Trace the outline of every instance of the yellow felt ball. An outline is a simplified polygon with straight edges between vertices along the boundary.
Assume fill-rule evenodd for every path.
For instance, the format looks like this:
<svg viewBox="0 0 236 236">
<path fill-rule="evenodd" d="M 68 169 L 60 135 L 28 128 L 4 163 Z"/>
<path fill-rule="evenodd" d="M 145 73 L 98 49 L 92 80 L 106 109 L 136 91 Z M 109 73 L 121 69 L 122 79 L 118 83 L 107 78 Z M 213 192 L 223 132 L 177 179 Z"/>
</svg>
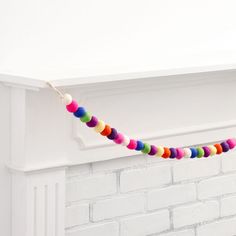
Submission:
<svg viewBox="0 0 236 236">
<path fill-rule="evenodd" d="M 105 122 L 101 120 L 99 120 L 97 124 L 94 128 L 95 131 L 99 133 L 103 131 L 105 127 Z"/>
<path fill-rule="evenodd" d="M 213 145 L 208 145 L 208 149 L 209 148 L 211 153 L 210 154 L 211 156 L 216 155 L 217 151 L 216 147 Z"/>
<path fill-rule="evenodd" d="M 157 154 L 156 155 L 160 157 L 164 154 L 164 148 L 162 146 L 158 146 L 157 149 Z"/>
</svg>

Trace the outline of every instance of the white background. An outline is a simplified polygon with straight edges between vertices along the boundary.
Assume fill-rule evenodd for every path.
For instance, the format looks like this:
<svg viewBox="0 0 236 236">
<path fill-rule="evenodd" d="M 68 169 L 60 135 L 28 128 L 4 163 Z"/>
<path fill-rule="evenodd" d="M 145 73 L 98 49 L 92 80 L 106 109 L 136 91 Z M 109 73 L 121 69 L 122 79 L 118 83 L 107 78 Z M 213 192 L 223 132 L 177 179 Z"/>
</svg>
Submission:
<svg viewBox="0 0 236 236">
<path fill-rule="evenodd" d="M 85 1 L 77 0 L 49 0 L 10 0 L 6 1 L 2 0 L 0 8 L 0 72 L 28 76 L 41 79 L 48 78 L 56 79 L 60 78 L 126 72 L 133 72 L 207 65 L 228 64 L 236 63 L 236 17 L 235 13 L 236 5 L 235 0 L 180 0 L 176 1 L 172 0 L 89 0 Z"/>
</svg>

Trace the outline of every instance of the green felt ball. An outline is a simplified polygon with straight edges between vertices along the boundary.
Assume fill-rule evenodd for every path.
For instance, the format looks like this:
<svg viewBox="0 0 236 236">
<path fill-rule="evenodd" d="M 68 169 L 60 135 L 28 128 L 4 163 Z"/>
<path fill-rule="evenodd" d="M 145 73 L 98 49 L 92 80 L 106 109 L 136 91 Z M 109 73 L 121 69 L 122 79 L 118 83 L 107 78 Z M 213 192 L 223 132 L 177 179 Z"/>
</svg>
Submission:
<svg viewBox="0 0 236 236">
<path fill-rule="evenodd" d="M 141 151 L 146 154 L 148 154 L 150 151 L 151 150 L 151 146 L 149 144 L 145 143 L 144 142 L 144 146 L 142 150 Z"/>
<path fill-rule="evenodd" d="M 203 157 L 204 155 L 204 150 L 200 147 L 198 147 L 196 148 L 198 153 L 197 156 L 199 158 Z"/>
<path fill-rule="evenodd" d="M 87 112 L 79 119 L 83 122 L 89 122 L 91 120 L 92 116 L 88 113 Z"/>
</svg>

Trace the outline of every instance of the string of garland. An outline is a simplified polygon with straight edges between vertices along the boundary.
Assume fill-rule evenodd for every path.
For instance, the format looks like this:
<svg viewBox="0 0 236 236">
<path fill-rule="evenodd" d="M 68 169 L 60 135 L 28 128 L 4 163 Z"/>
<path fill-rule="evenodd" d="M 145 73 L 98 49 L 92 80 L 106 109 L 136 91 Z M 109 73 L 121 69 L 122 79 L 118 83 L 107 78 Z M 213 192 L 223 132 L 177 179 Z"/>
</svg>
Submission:
<svg viewBox="0 0 236 236">
<path fill-rule="evenodd" d="M 78 105 L 78 103 L 74 100 L 70 94 L 63 94 L 55 87 L 49 82 L 46 83 L 59 95 L 63 102 L 66 106 L 67 111 L 74 114 L 74 116 L 78 118 L 90 128 L 92 128 L 97 132 L 118 144 L 125 146 L 129 149 L 132 150 L 140 151 L 145 154 L 152 156 L 156 156 L 164 158 L 169 158 L 182 159 L 183 157 L 188 158 L 196 158 L 207 157 L 221 154 L 235 148 L 236 144 L 236 138 L 230 138 L 220 143 L 198 147 L 175 148 L 173 147 L 169 148 L 167 147 L 151 145 L 147 143 L 142 142 L 141 140 L 137 140 L 129 138 L 128 136 L 118 132 L 116 129 L 111 127 L 103 121 L 99 119 L 95 116 L 89 114 L 84 107 Z"/>
</svg>

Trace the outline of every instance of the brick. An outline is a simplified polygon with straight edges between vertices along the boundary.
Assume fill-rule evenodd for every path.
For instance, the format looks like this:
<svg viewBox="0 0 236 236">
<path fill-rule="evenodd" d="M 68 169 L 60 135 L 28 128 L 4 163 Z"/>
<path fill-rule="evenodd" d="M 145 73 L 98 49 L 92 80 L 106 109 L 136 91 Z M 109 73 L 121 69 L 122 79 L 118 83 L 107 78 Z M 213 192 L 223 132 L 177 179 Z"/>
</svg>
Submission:
<svg viewBox="0 0 236 236">
<path fill-rule="evenodd" d="M 142 189 L 156 187 L 166 184 L 170 183 L 171 181 L 171 175 L 170 166 L 166 165 L 161 165 L 163 166 L 156 166 L 144 168 L 130 170 L 122 171 L 120 177 L 120 188 L 121 192 L 126 192 L 133 191 L 138 189 Z"/>
<path fill-rule="evenodd" d="M 195 184 L 182 184 L 184 185 L 180 185 L 172 186 L 156 190 L 150 191 L 148 194 L 148 209 L 151 210 L 162 208 L 188 202 L 193 201 L 196 199 L 196 189 Z"/>
<path fill-rule="evenodd" d="M 84 199 L 88 199 L 97 197 L 102 196 L 104 196 L 116 193 L 116 184 L 117 186 L 116 179 L 116 175 L 114 174 L 106 174 L 104 175 L 93 175 L 88 177 L 84 177 L 72 182 L 67 183 L 66 188 L 67 197 L 67 201 L 76 201 Z"/>
<path fill-rule="evenodd" d="M 220 161 L 219 157 L 215 157 L 213 158 L 203 158 L 199 159 L 199 158 L 188 160 L 184 160 L 173 165 L 173 174 L 174 182 L 182 181 L 184 180 L 195 179 L 214 175 L 218 174 L 220 170 Z"/>
<path fill-rule="evenodd" d="M 222 156 L 222 171 L 225 172 L 236 171 L 236 151 L 234 150 L 229 153 L 226 154 L 228 155 Z"/>
<path fill-rule="evenodd" d="M 120 236 L 136 236 L 147 235 L 161 232 L 170 228 L 169 212 L 167 210 L 163 210 L 158 212 L 142 215 L 137 216 L 124 219 L 121 220 L 121 224 L 120 226 L 121 232 Z"/>
<path fill-rule="evenodd" d="M 226 176 L 222 176 L 211 178 L 206 180 L 202 180 L 198 185 L 198 191 L 199 197 L 200 199 L 204 199 L 217 196 L 223 195 L 228 193 L 232 193 L 236 192 L 236 175 L 224 175 Z"/>
<path fill-rule="evenodd" d="M 236 218 L 232 218 L 230 219 L 226 219 L 215 222 L 197 227 L 197 236 L 207 236 L 211 235 L 218 236 L 231 236 L 236 235 Z"/>
<path fill-rule="evenodd" d="M 221 199 L 221 216 L 227 216 L 236 214 L 236 196 L 231 196 L 227 197 L 224 197 L 226 198 Z"/>
<path fill-rule="evenodd" d="M 186 229 L 188 230 L 175 231 L 167 233 L 161 234 L 158 236 L 195 236 L 195 232 L 194 229 Z"/>
<path fill-rule="evenodd" d="M 69 167 L 66 172 L 67 177 L 71 177 L 83 175 L 88 175 L 90 172 L 90 164 L 81 164 L 83 165 L 78 165 Z"/>
<path fill-rule="evenodd" d="M 137 213 L 144 212 L 145 201 L 144 197 L 145 196 L 140 194 L 137 194 L 129 196 L 116 197 L 109 199 L 97 201 L 93 206 L 93 220 L 95 221 L 107 219 L 120 216 Z"/>
<path fill-rule="evenodd" d="M 202 222 L 208 221 L 216 218 L 219 217 L 219 206 L 218 202 L 214 201 L 207 201 L 209 202 L 190 204 L 192 205 L 187 205 L 179 207 L 173 209 L 173 220 L 174 228 L 177 228 Z"/>
<path fill-rule="evenodd" d="M 133 156 L 129 157 L 124 157 L 116 159 L 105 161 L 103 161 L 92 163 L 92 168 L 93 172 L 102 171 L 108 171 L 121 170 L 126 168 L 135 167 L 146 164 L 146 158 L 143 156 Z"/>
<path fill-rule="evenodd" d="M 67 207 L 66 208 L 66 228 L 78 225 L 85 224 L 89 222 L 89 204 L 80 204 L 78 205 L 74 205 Z"/>
<path fill-rule="evenodd" d="M 77 228 L 76 230 L 67 230 L 66 235 L 67 236 L 106 236 L 119 236 L 119 226 L 117 222 L 109 222 L 111 223 L 96 224 L 92 224 L 89 226 Z"/>
</svg>

